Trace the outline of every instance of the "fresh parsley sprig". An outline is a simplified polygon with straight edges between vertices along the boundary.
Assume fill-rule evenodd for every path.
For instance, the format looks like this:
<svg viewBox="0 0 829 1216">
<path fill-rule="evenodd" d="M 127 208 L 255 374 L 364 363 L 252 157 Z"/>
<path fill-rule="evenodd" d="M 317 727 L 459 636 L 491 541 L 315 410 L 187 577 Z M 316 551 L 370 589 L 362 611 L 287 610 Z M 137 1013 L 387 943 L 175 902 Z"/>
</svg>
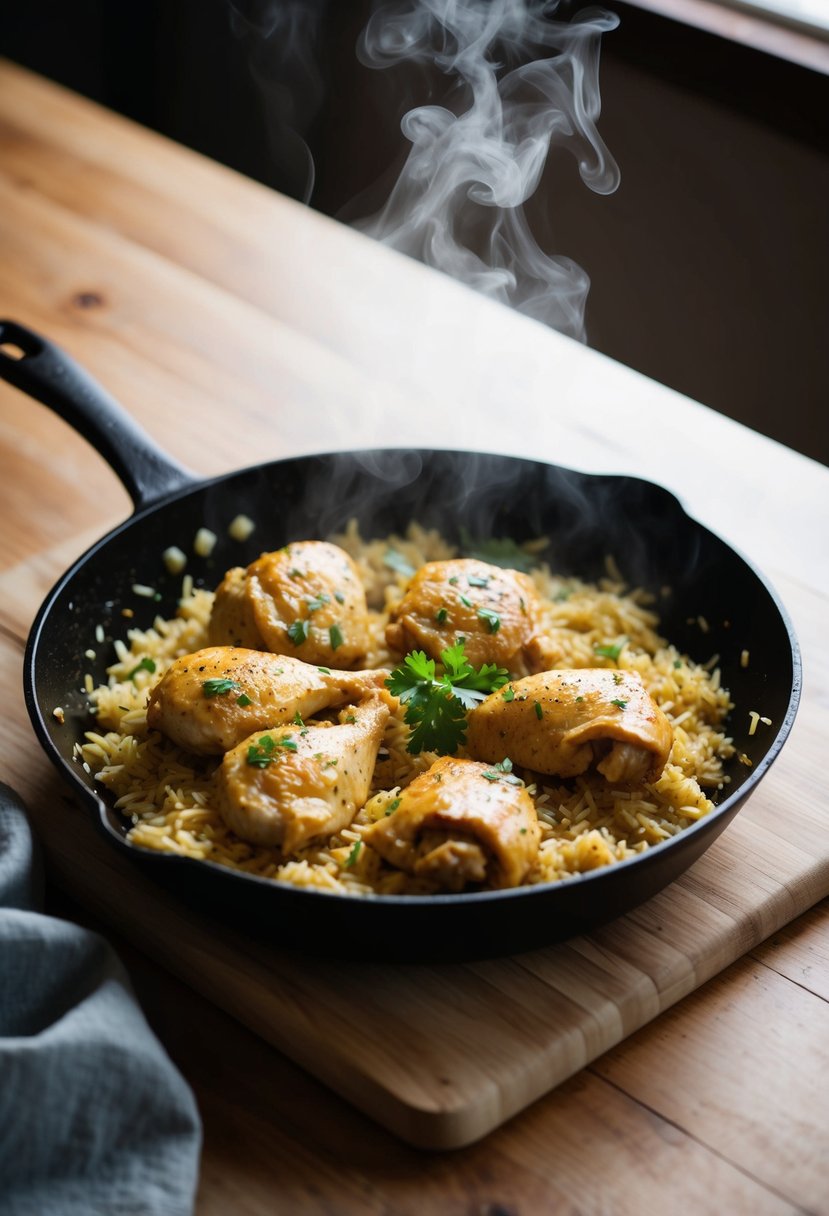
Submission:
<svg viewBox="0 0 829 1216">
<path fill-rule="evenodd" d="M 413 755 L 427 750 L 453 756 L 466 739 L 466 713 L 507 682 L 509 672 L 492 664 L 484 664 L 476 670 L 466 657 L 464 639 L 441 651 L 442 674 L 437 674 L 435 661 L 421 651 L 410 652 L 385 682 L 387 688 L 407 706 L 404 721 L 412 728 L 406 749 Z"/>
</svg>

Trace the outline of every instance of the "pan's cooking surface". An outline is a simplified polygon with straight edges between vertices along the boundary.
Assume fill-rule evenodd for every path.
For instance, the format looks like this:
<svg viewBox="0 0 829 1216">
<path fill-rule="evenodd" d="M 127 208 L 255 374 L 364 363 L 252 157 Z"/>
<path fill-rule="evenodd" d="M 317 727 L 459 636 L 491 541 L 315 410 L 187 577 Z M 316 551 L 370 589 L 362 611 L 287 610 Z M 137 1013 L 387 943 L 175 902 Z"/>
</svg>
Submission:
<svg viewBox="0 0 829 1216">
<path fill-rule="evenodd" d="M 182 578 L 167 573 L 161 554 L 174 543 L 190 554 L 197 529 L 208 526 L 219 538 L 210 558 L 191 558 L 187 569 L 200 584 L 213 588 L 229 565 L 246 564 L 261 552 L 292 540 L 328 536 L 356 516 L 366 537 L 404 529 L 411 520 L 438 528 L 452 540 L 549 537 L 545 557 L 556 570 L 591 580 L 604 572 L 605 557 L 612 554 L 628 582 L 656 593 L 662 633 L 700 662 L 718 653 L 724 681 L 744 717 L 754 708 L 779 724 L 788 718 L 795 672 L 788 626 L 774 598 L 757 574 L 725 545 L 686 516 L 674 498 L 661 488 L 634 479 L 590 476 L 527 461 L 470 453 L 393 450 L 301 458 L 243 471 L 191 489 L 138 514 L 87 554 L 53 592 L 33 630 L 27 662 L 28 695 L 36 726 L 52 758 L 83 787 L 119 844 L 164 880 L 202 900 L 236 906 L 253 898 L 268 924 L 276 924 L 294 905 L 302 907 L 309 945 L 319 944 L 319 923 L 332 914 L 351 922 L 355 938 L 384 920 L 384 928 L 373 932 L 371 953 L 412 956 L 423 950 L 386 913 L 418 918 L 417 943 L 422 943 L 424 923 L 437 917 L 430 954 L 467 955 L 533 946 L 575 932 L 621 911 L 665 884 L 711 842 L 770 760 L 766 743 L 756 735 L 740 743 L 754 765 L 732 762 L 726 805 L 672 842 L 669 850 L 664 845 L 631 862 L 547 888 L 442 897 L 380 897 L 367 901 L 319 895 L 228 872 L 214 866 L 136 849 L 124 840 L 130 824 L 101 801 L 93 781 L 73 757 L 74 745 L 90 725 L 83 679 L 104 680 L 114 638 L 124 637 L 129 626 L 146 627 L 156 615 L 174 615 Z M 257 527 L 244 544 L 229 538 L 227 526 L 240 512 L 252 517 Z M 135 593 L 135 585 L 154 588 L 154 597 Z M 547 921 L 539 906 L 545 896 L 551 907 Z M 57 704 L 65 710 L 63 725 L 52 714 Z M 744 649 L 753 655 L 748 668 L 739 661 Z M 494 908 L 488 927 L 480 919 Z M 107 642 L 95 640 L 100 625 Z"/>
</svg>

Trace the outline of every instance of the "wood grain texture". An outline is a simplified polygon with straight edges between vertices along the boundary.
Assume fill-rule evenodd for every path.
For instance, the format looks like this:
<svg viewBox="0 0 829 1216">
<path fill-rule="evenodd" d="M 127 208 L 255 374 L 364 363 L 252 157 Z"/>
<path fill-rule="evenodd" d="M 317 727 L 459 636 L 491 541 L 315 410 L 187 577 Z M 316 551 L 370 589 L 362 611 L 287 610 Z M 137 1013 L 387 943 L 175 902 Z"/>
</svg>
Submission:
<svg viewBox="0 0 829 1216">
<path fill-rule="evenodd" d="M 365 973 L 372 1024 L 354 976 L 332 998 L 304 965 L 282 973 L 246 943 L 206 942 L 190 916 L 181 932 L 184 962 L 156 922 L 151 934 L 114 890 L 110 857 L 39 755 L 19 696 L 23 640 L 38 602 L 59 570 L 129 511 L 126 495 L 96 455 L 57 419 L 0 385 L 0 510 L 7 525 L 0 534 L 0 677 L 5 707 L 0 753 L 4 776 L 27 795 L 65 880 L 80 901 L 69 914 L 97 921 L 124 952 L 153 1025 L 197 1093 L 206 1133 L 198 1213 L 422 1213 L 661 1213 L 669 1211 L 788 1213 L 827 1210 L 827 1111 L 813 1076 L 826 1065 L 827 901 L 791 920 L 825 890 L 826 795 L 820 763 L 829 731 L 829 665 L 825 640 L 829 477 L 824 469 L 289 202 L 11 66 L 0 67 L 1 288 L 4 313 L 43 329 L 87 365 L 177 457 L 204 474 L 303 451 L 380 442 L 473 446 L 668 481 L 690 508 L 770 573 L 797 626 L 804 652 L 804 694 L 799 719 L 779 762 L 729 830 L 680 884 L 625 921 L 561 948 L 554 968 L 547 952 L 467 969 L 431 968 L 425 994 L 403 978 Z M 273 1048 L 264 1033 L 313 1070 L 321 1026 L 333 1023 L 343 1043 L 359 1043 L 332 1082 L 353 1100 L 370 1099 L 378 1116 L 410 1105 L 409 1121 L 434 1127 L 446 1089 L 455 1114 L 482 1092 L 485 1119 L 527 1101 L 561 1070 L 594 1060 L 477 1143 L 448 1155 L 415 1150 L 370 1121 Z M 388 1028 L 399 1002 L 419 1021 L 401 1064 Z M 226 1014 L 158 962 L 222 989 Z M 525 1062 L 539 1023 L 543 1034 L 539 1065 Z M 77 823 L 77 855 L 66 854 L 66 823 Z M 427 1032 L 433 1000 L 446 1041 Z M 250 1014 L 250 991 L 259 984 L 266 1005 Z M 818 845 L 807 850 L 797 835 L 805 828 Z M 378 1064 L 365 1039 L 380 1043 Z"/>
<path fill-rule="evenodd" d="M 823 467 L 328 219 L 35 78 L 16 68 L 0 65 L 0 83 L 6 102 L 0 115 L 0 174 L 8 216 L 0 230 L 0 266 L 24 321 L 43 328 L 91 368 L 157 437 L 162 436 L 171 404 L 183 410 L 213 407 L 217 436 L 201 435 L 198 453 L 170 433 L 174 455 L 204 472 L 252 463 L 251 445 L 231 422 L 227 405 L 258 420 L 256 459 L 373 444 L 458 447 L 536 457 L 594 471 L 628 473 L 669 485 L 693 514 L 759 563 L 829 592 L 829 536 L 813 532 L 815 513 L 826 509 Z M 782 514 L 768 488 L 798 487 Z M 102 305 L 85 309 L 75 303 L 85 292 L 99 295 Z"/>
</svg>

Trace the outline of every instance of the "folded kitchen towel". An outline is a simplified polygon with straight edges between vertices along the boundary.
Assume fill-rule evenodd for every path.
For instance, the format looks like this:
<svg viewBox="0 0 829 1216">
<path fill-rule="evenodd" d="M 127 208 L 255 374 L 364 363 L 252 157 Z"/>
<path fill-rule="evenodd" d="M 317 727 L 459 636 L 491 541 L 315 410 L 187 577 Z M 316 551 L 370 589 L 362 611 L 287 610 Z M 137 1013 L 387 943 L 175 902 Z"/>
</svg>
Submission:
<svg viewBox="0 0 829 1216">
<path fill-rule="evenodd" d="M 0 784 L 0 1216 L 185 1216 L 193 1211 L 201 1138 L 200 1122 L 193 1095 L 149 1028 L 133 996 L 124 969 L 107 943 L 98 935 L 41 913 L 38 853 L 22 803 L 8 787 Z"/>
</svg>

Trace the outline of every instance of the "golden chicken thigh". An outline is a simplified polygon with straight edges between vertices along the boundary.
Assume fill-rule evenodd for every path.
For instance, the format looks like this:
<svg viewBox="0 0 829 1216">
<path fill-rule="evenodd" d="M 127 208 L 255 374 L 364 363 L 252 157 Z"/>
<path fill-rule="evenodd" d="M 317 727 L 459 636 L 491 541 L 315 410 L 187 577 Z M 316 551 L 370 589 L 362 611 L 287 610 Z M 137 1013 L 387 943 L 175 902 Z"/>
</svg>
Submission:
<svg viewBox="0 0 829 1216">
<path fill-rule="evenodd" d="M 356 566 L 350 556 L 336 545 L 319 541 L 301 541 L 262 556 L 246 568 L 230 569 L 217 590 L 208 633 L 211 643 L 245 645 L 295 657 L 309 663 L 350 667 L 364 661 L 369 648 L 368 615 L 365 592 Z"/>
<path fill-rule="evenodd" d="M 644 688 L 637 673 L 603 668 L 549 671 L 508 683 L 469 713 L 467 740 L 468 753 L 478 759 L 499 762 L 509 757 L 514 764 L 545 774 L 568 778 L 585 772 L 592 763 L 611 783 L 632 783 L 657 780 L 669 758 L 673 737 L 670 722 Z"/>
<path fill-rule="evenodd" d="M 227 826 L 240 837 L 255 844 L 278 846 L 288 855 L 318 837 L 329 836 L 348 825 L 368 798 L 373 771 L 389 712 L 388 707 L 378 696 L 340 713 L 340 724 L 323 724 L 254 733 L 225 755 L 217 774 L 217 806 Z"/>
<path fill-rule="evenodd" d="M 254 615 L 252 602 L 248 594 L 247 571 L 240 566 L 229 569 L 216 590 L 208 628 L 208 640 L 214 645 L 245 647 L 260 650 L 267 650 Z"/>
<path fill-rule="evenodd" d="M 159 730 L 186 751 L 207 755 L 225 753 L 257 729 L 282 726 L 297 717 L 306 718 L 326 708 L 361 699 L 376 688 L 380 688 L 388 673 L 384 670 L 356 672 L 333 670 L 323 671 L 300 660 L 241 647 L 214 646 L 176 659 L 151 692 L 147 710 L 148 726 Z"/>
<path fill-rule="evenodd" d="M 416 572 L 386 629 L 386 641 L 393 650 L 402 653 L 415 649 L 424 650 L 431 658 L 439 659 L 441 651 L 461 638 L 465 638 L 465 655 L 474 666 L 488 661 L 514 670 L 523 669 L 522 650 L 536 632 L 538 597 L 532 580 L 520 572 L 500 568 L 474 559 L 452 559 L 427 563 Z"/>
<path fill-rule="evenodd" d="M 444 890 L 459 891 L 469 884 L 511 888 L 522 883 L 537 856 L 541 833 L 533 801 L 520 781 L 512 775 L 466 759 L 443 757 L 401 792 L 396 810 L 363 832 L 363 840 L 394 866 L 435 883 Z"/>
</svg>

